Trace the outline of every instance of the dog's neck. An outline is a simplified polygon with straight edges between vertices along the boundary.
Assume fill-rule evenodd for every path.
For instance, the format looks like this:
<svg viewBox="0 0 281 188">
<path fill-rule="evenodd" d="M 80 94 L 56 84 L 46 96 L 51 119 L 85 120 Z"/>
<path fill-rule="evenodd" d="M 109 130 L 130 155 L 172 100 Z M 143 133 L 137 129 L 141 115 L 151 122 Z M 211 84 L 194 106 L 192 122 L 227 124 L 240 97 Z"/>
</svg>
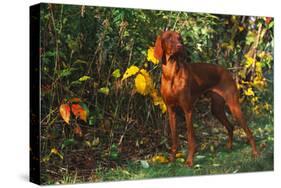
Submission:
<svg viewBox="0 0 281 188">
<path fill-rule="evenodd" d="M 174 54 L 172 55 L 164 54 L 162 58 L 162 64 L 165 64 L 169 62 L 171 63 L 175 63 L 180 64 L 185 62 L 186 61 L 185 57 L 186 58 L 184 54 Z"/>
<path fill-rule="evenodd" d="M 179 57 L 167 55 L 165 53 L 165 55 L 162 61 L 163 61 L 162 64 L 162 78 L 166 79 L 167 80 L 173 80 L 174 75 L 179 71 L 180 63 L 179 64 L 180 60 L 177 58 Z"/>
</svg>

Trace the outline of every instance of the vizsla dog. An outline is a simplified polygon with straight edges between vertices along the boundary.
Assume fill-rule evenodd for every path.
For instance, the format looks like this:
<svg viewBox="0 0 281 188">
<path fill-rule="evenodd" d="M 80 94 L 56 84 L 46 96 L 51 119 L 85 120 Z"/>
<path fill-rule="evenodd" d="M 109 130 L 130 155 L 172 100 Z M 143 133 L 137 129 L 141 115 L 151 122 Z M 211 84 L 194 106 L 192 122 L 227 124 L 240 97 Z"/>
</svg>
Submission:
<svg viewBox="0 0 281 188">
<path fill-rule="evenodd" d="M 175 108 L 180 107 L 184 113 L 186 122 L 188 145 L 188 155 L 185 163 L 190 167 L 193 165 L 193 158 L 196 148 L 195 138 L 192 120 L 192 110 L 194 104 L 200 95 L 207 92 L 210 94 L 212 103 L 211 107 L 213 115 L 224 125 L 228 132 L 227 148 L 231 148 L 233 140 L 233 127 L 229 122 L 225 114 L 225 104 L 229 107 L 230 111 L 241 127 L 243 128 L 252 147 L 252 152 L 255 158 L 259 154 L 256 148 L 256 144 L 250 129 L 248 127 L 241 111 L 238 98 L 238 91 L 235 82 L 232 77 L 231 73 L 222 67 L 217 65 L 206 63 L 197 63 L 189 64 L 185 57 L 184 48 L 180 34 L 172 31 L 166 31 L 156 38 L 154 56 L 162 62 L 161 88 L 160 89 L 163 99 L 167 106 L 172 140 L 172 145 L 170 159 L 172 162 L 175 158 L 175 154 L 178 146 L 177 140 L 176 123 L 176 117 Z"/>
</svg>

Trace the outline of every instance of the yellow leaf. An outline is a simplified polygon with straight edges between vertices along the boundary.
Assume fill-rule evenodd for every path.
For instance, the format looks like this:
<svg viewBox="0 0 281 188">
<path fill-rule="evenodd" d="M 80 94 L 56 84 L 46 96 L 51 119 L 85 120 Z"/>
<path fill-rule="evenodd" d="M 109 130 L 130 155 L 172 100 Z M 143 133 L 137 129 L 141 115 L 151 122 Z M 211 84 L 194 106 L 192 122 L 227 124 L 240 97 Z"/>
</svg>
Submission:
<svg viewBox="0 0 281 188">
<path fill-rule="evenodd" d="M 141 69 L 140 71 L 141 73 L 144 77 L 146 81 L 149 92 L 151 92 L 151 91 L 153 88 L 153 81 L 150 75 L 145 69 Z"/>
<path fill-rule="evenodd" d="M 138 93 L 139 93 L 145 96 L 148 92 L 147 91 L 147 84 L 145 78 L 142 74 L 138 74 L 135 79 L 135 87 Z"/>
<path fill-rule="evenodd" d="M 243 26 L 239 26 L 238 28 L 241 33 L 244 29 L 244 27 Z"/>
<path fill-rule="evenodd" d="M 60 154 L 58 150 L 56 148 L 52 148 L 51 150 L 51 154 L 52 154 L 59 156 L 63 161 L 63 157 L 62 154 Z"/>
<path fill-rule="evenodd" d="M 260 112 L 260 109 L 258 105 L 256 105 L 255 107 L 254 105 L 253 111 L 257 114 L 261 113 Z"/>
<path fill-rule="evenodd" d="M 251 103 L 254 104 L 258 101 L 258 97 L 254 96 L 256 97 L 254 97 L 251 99 Z"/>
<path fill-rule="evenodd" d="M 154 105 L 157 106 L 158 104 L 160 108 L 163 114 L 164 113 L 165 113 L 167 109 L 167 108 L 164 102 L 162 97 L 158 95 L 158 94 L 157 90 L 153 88 L 150 94 L 151 98 L 152 97 Z"/>
<path fill-rule="evenodd" d="M 243 56 L 246 58 L 246 63 L 245 61 L 246 66 L 245 64 L 246 68 L 250 68 L 248 67 L 252 66 L 253 62 L 254 64 L 254 59 L 251 57 L 247 55 Z"/>
<path fill-rule="evenodd" d="M 236 85 L 239 91 L 243 86 L 243 85 L 237 82 Z"/>
<path fill-rule="evenodd" d="M 256 74 L 257 74 L 261 76 L 262 76 L 262 63 L 257 61 L 255 65 L 256 67 L 255 68 Z"/>
<path fill-rule="evenodd" d="M 56 148 L 52 148 L 51 151 L 52 154 L 57 154 L 58 152 L 58 150 Z"/>
<path fill-rule="evenodd" d="M 168 163 L 169 162 L 167 158 L 161 155 L 157 155 L 153 157 L 151 161 L 154 163 L 162 163 L 160 164 Z"/>
<path fill-rule="evenodd" d="M 229 50 L 233 50 L 234 48 L 234 41 L 232 39 L 229 43 L 229 45 L 227 45 L 227 47 Z"/>
<path fill-rule="evenodd" d="M 241 83 L 246 85 L 249 84 L 250 84 L 250 82 L 242 80 Z"/>
<path fill-rule="evenodd" d="M 264 105 L 264 107 L 267 111 L 268 110 L 271 108 L 271 105 L 266 102 Z"/>
<path fill-rule="evenodd" d="M 159 62 L 159 60 L 155 58 L 154 53 L 154 47 L 150 47 L 147 52 L 147 60 L 152 62 L 154 64 L 158 64 Z"/>
<path fill-rule="evenodd" d="M 240 71 L 239 70 L 238 75 L 243 79 L 247 78 L 246 77 L 246 69 L 244 69 Z"/>
<path fill-rule="evenodd" d="M 185 157 L 183 153 L 182 152 L 178 152 L 177 154 L 176 152 L 176 158 L 184 158 Z"/>
<path fill-rule="evenodd" d="M 252 86 L 260 90 L 261 90 L 265 87 L 263 86 L 266 86 L 266 81 L 263 79 L 265 78 L 263 78 L 258 75 L 258 76 L 255 77 L 253 81 Z"/>
<path fill-rule="evenodd" d="M 231 40 L 228 42 L 230 43 L 224 42 L 221 43 L 221 47 L 224 48 L 231 50 L 235 49 L 234 48 L 234 42 L 235 41 Z"/>
<path fill-rule="evenodd" d="M 254 96 L 255 95 L 252 89 L 253 88 L 247 88 L 249 89 L 244 92 L 246 96 Z"/>
<path fill-rule="evenodd" d="M 134 75 L 139 72 L 139 68 L 133 65 L 129 67 L 125 72 L 122 78 L 122 81 Z"/>
<path fill-rule="evenodd" d="M 222 42 L 221 45 L 222 48 L 227 48 L 228 44 L 227 42 Z"/>
<path fill-rule="evenodd" d="M 163 114 L 164 113 L 167 111 L 167 107 L 165 103 L 164 102 L 160 104 L 160 108 Z"/>
<path fill-rule="evenodd" d="M 153 82 L 149 74 L 145 69 L 141 69 L 139 74 L 136 76 L 135 81 L 135 87 L 138 93 L 139 93 L 145 96 L 151 92 L 153 88 Z"/>
<path fill-rule="evenodd" d="M 257 55 L 258 57 L 262 59 L 262 57 L 263 59 L 266 55 L 265 51 L 260 51 L 262 52 L 258 52 Z"/>
</svg>

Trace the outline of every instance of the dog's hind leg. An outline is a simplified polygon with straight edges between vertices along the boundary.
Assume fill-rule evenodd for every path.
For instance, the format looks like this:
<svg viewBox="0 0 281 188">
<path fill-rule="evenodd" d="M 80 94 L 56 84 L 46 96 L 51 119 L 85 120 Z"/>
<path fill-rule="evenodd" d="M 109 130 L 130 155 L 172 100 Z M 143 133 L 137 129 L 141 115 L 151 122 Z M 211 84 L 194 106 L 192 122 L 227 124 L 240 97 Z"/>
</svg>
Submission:
<svg viewBox="0 0 281 188">
<path fill-rule="evenodd" d="M 212 113 L 225 127 L 227 129 L 228 135 L 227 145 L 226 145 L 228 149 L 230 149 L 232 148 L 233 138 L 233 127 L 228 120 L 225 113 L 225 102 L 223 98 L 219 95 L 213 92 L 210 92 L 211 100 L 212 103 L 211 108 Z"/>
<path fill-rule="evenodd" d="M 225 98 L 226 102 L 233 116 L 238 122 L 238 123 L 243 129 L 246 134 L 250 144 L 251 144 L 252 148 L 252 152 L 254 157 L 256 157 L 260 154 L 259 153 L 256 148 L 256 143 L 253 136 L 251 131 L 247 125 L 246 120 L 245 120 L 242 112 L 240 106 L 238 97 L 234 91 L 232 94 L 226 97 Z"/>
</svg>

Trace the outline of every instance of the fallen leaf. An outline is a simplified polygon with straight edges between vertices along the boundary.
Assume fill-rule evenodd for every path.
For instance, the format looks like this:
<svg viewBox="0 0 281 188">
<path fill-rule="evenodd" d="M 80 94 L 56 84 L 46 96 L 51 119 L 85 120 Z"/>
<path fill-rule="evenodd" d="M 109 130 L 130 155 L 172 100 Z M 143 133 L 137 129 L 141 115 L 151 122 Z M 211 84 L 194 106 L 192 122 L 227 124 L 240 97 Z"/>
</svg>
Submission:
<svg viewBox="0 0 281 188">
<path fill-rule="evenodd" d="M 149 165 L 147 161 L 145 160 L 141 160 L 140 162 L 142 167 L 146 169 L 149 168 Z"/>
<path fill-rule="evenodd" d="M 152 160 L 153 163 L 157 163 L 164 164 L 169 162 L 167 158 L 161 155 L 157 155 L 153 157 Z"/>
<path fill-rule="evenodd" d="M 182 152 L 178 152 L 177 154 L 176 152 L 176 158 L 184 158 L 184 154 Z"/>
</svg>

